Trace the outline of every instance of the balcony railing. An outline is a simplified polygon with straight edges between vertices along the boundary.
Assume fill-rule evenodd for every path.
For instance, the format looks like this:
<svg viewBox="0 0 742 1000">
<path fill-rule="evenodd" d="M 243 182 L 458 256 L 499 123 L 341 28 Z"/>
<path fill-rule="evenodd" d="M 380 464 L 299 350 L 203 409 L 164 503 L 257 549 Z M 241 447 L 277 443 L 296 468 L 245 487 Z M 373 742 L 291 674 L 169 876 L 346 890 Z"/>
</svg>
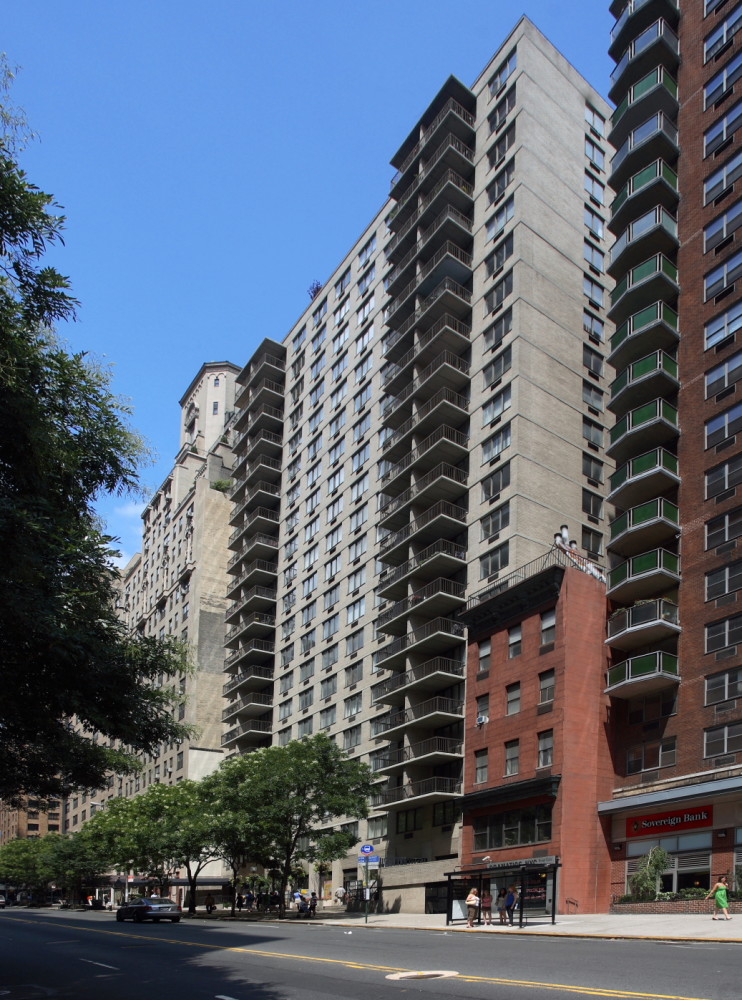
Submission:
<svg viewBox="0 0 742 1000">
<path fill-rule="evenodd" d="M 271 681 L 274 675 L 273 668 L 261 665 L 255 665 L 241 672 L 223 686 L 223 695 L 226 696 L 244 684 L 249 679 L 255 679 L 267 681 Z"/>
<path fill-rule="evenodd" d="M 678 92 L 678 84 L 664 67 L 660 66 L 653 69 L 644 77 L 631 87 L 624 98 L 616 108 L 612 116 L 612 129 L 616 127 L 629 109 L 656 87 L 661 86 L 665 88 L 673 99 L 677 100 Z"/>
<path fill-rule="evenodd" d="M 379 577 L 381 586 L 386 587 L 394 583 L 423 566 L 438 555 L 446 555 L 461 561 L 466 561 L 466 547 L 445 540 L 441 540 L 432 544 L 406 563 L 398 567 L 383 570 Z"/>
<path fill-rule="evenodd" d="M 657 206 L 632 222 L 616 241 L 610 253 L 610 266 L 616 262 L 630 245 L 643 238 L 657 229 L 661 229 L 670 236 L 673 243 L 678 243 L 678 224 L 674 216 L 663 207 Z"/>
<path fill-rule="evenodd" d="M 257 639 L 253 639 L 241 647 L 225 659 L 225 668 L 229 668 L 229 666 L 253 652 L 257 652 L 261 654 L 275 654 L 275 643 L 264 640 Z"/>
<path fill-rule="evenodd" d="M 436 117 L 424 131 L 420 139 L 415 145 L 403 162 L 401 166 L 392 179 L 390 187 L 393 189 L 419 153 L 422 148 L 440 125 L 452 111 L 472 128 L 474 128 L 475 116 L 464 109 L 454 98 L 450 98 Z"/>
<path fill-rule="evenodd" d="M 373 762 L 373 770 L 377 771 L 432 755 L 450 755 L 461 756 L 463 745 L 461 740 L 442 737 L 434 737 L 406 747 L 404 747 L 387 755 L 376 757 Z"/>
<path fill-rule="evenodd" d="M 468 512 L 465 508 L 455 505 L 442 499 L 436 503 L 426 512 L 399 531 L 386 536 L 380 543 L 380 554 L 382 558 L 385 551 L 402 543 L 433 521 L 442 517 L 446 517 L 456 521 L 463 527 L 467 523 Z"/>
<path fill-rule="evenodd" d="M 424 682 L 425 680 L 438 674 L 461 678 L 465 677 L 465 665 L 460 661 L 442 657 L 435 657 L 403 673 L 394 675 L 371 688 L 374 701 L 378 701 L 401 688 Z"/>
<path fill-rule="evenodd" d="M 411 397 L 426 382 L 438 371 L 445 366 L 451 368 L 468 377 L 470 368 L 469 364 L 461 358 L 450 352 L 444 351 L 419 374 L 402 392 L 385 404 L 382 410 L 382 419 L 386 417 L 391 411 Z"/>
<path fill-rule="evenodd" d="M 663 159 L 658 159 L 645 167 L 632 176 L 618 192 L 613 200 L 612 207 L 612 213 L 615 217 L 625 202 L 646 187 L 661 178 L 673 191 L 678 192 L 678 175 Z"/>
<path fill-rule="evenodd" d="M 442 594 L 453 598 L 464 599 L 465 593 L 465 585 L 445 578 L 440 578 L 416 591 L 406 599 L 397 602 L 390 608 L 378 616 L 376 626 L 380 627 L 400 616 L 414 610 L 431 598 Z"/>
<path fill-rule="evenodd" d="M 222 736 L 221 745 L 225 746 L 233 742 L 241 737 L 252 733 L 257 734 L 271 734 L 273 729 L 272 723 L 259 720 L 253 720 L 231 730 Z"/>
<path fill-rule="evenodd" d="M 633 61 L 657 41 L 662 40 L 673 53 L 677 54 L 679 50 L 679 44 L 677 36 L 664 19 L 659 19 L 647 28 L 632 41 L 610 75 L 612 86 L 616 84 L 629 65 Z"/>
<path fill-rule="evenodd" d="M 678 409 L 663 399 L 655 399 L 628 413 L 618 421 L 610 431 L 610 444 L 614 445 L 627 435 L 649 424 L 658 421 L 663 421 L 674 428 L 678 428 Z"/>
<path fill-rule="evenodd" d="M 403 460 L 393 466 L 387 471 L 379 476 L 380 484 L 388 483 L 407 470 L 421 457 L 437 445 L 443 442 L 448 442 L 461 449 L 466 449 L 468 445 L 468 435 L 451 427 L 444 426 L 439 428 L 430 435 L 419 445 L 408 453 Z"/>
<path fill-rule="evenodd" d="M 611 309 L 629 291 L 647 282 L 656 276 L 663 275 L 676 286 L 678 282 L 678 268 L 663 253 L 659 253 L 630 269 L 616 286 L 611 294 Z"/>
<path fill-rule="evenodd" d="M 668 652 L 657 651 L 633 657 L 616 664 L 608 670 L 608 681 L 607 692 L 611 693 L 615 688 L 625 684 L 631 684 L 633 688 L 636 682 L 649 679 L 654 681 L 661 680 L 663 676 L 673 683 L 679 682 L 680 678 L 679 673 L 678 656 Z"/>
<path fill-rule="evenodd" d="M 465 634 L 465 626 L 460 622 L 444 618 L 437 618 L 414 630 L 409 632 L 383 647 L 374 653 L 374 663 L 379 666 L 391 658 L 405 652 L 432 637 L 441 634 L 457 638 L 463 638 Z"/>
<path fill-rule="evenodd" d="M 229 617 L 242 608 L 247 606 L 254 598 L 261 598 L 271 602 L 275 602 L 277 598 L 277 590 L 259 586 L 254 586 L 239 599 L 232 602 L 227 609 L 227 617 Z"/>
<path fill-rule="evenodd" d="M 225 721 L 241 711 L 254 706 L 265 711 L 265 709 L 272 707 L 273 701 L 272 695 L 268 695 L 259 693 L 254 693 L 243 698 L 231 704 L 222 711 L 222 721 Z"/>
<path fill-rule="evenodd" d="M 639 529 L 659 520 L 664 520 L 676 528 L 679 526 L 679 511 L 678 506 L 665 499 L 657 498 L 626 511 L 614 519 L 610 525 L 610 543 L 612 543 L 622 535 L 632 530 Z"/>
<path fill-rule="evenodd" d="M 390 713 L 381 719 L 374 720 L 381 724 L 381 730 L 375 735 L 381 735 L 385 732 L 392 730 L 404 725 L 408 725 L 429 717 L 438 715 L 463 717 L 464 705 L 462 701 L 443 697 L 434 697 L 402 711 Z"/>
<path fill-rule="evenodd" d="M 657 301 L 629 317 L 616 331 L 610 342 L 612 356 L 627 342 L 632 338 L 640 336 L 645 332 L 660 324 L 670 331 L 673 337 L 677 339 L 678 323 L 678 313 L 663 301 Z"/>
<path fill-rule="evenodd" d="M 674 579 L 679 577 L 680 571 L 680 558 L 677 554 L 664 549 L 655 549 L 648 552 L 642 553 L 631 558 L 620 564 L 608 573 L 608 591 L 610 592 L 622 584 L 658 574 Z"/>
<path fill-rule="evenodd" d="M 225 645 L 230 642 L 239 634 L 254 624 L 261 625 L 268 627 L 275 627 L 275 616 L 256 611 L 251 614 L 232 627 L 228 629 L 225 635 Z"/>
<path fill-rule="evenodd" d="M 372 805 L 378 807 L 403 802 L 433 795 L 452 796 L 461 794 L 461 781 L 452 778 L 440 777 L 433 777 L 424 780 L 411 783 L 378 792 L 372 793 Z"/>
<path fill-rule="evenodd" d="M 678 363 L 674 358 L 662 351 L 657 351 L 634 362 L 619 375 L 610 386 L 610 397 L 611 403 L 627 388 L 646 379 L 653 374 L 665 374 L 671 381 L 678 382 Z"/>
<path fill-rule="evenodd" d="M 650 3 L 654 3 L 656 0 L 629 0 L 613 27 L 610 34 L 611 44 L 615 42 L 630 18 L 636 13 Z M 667 0 L 676 9 L 678 5 L 677 0 Z"/>
<path fill-rule="evenodd" d="M 679 610 L 677 605 L 665 599 L 651 600 L 622 609 L 614 613 L 608 620 L 608 642 L 634 629 L 642 631 L 657 623 L 666 623 L 671 626 L 679 626 Z"/>
<path fill-rule="evenodd" d="M 467 486 L 468 478 L 466 471 L 446 463 L 441 463 L 416 482 L 417 483 L 395 498 L 386 500 L 382 497 L 380 504 L 380 513 L 383 518 L 390 516 L 402 507 L 411 502 L 439 479 L 443 477 L 450 479 L 463 487 Z"/>
<path fill-rule="evenodd" d="M 678 457 L 663 448 L 657 448 L 631 459 L 620 467 L 610 478 L 610 493 L 612 494 L 622 486 L 631 480 L 650 475 L 655 472 L 666 472 L 679 479 L 678 464 Z"/>
<path fill-rule="evenodd" d="M 662 137 L 666 138 L 673 149 L 677 151 L 678 143 L 678 132 L 677 128 L 670 118 L 662 112 L 658 112 L 634 129 L 614 155 L 611 164 L 612 174 L 616 173 L 630 154 L 636 149 L 653 139 Z"/>
</svg>

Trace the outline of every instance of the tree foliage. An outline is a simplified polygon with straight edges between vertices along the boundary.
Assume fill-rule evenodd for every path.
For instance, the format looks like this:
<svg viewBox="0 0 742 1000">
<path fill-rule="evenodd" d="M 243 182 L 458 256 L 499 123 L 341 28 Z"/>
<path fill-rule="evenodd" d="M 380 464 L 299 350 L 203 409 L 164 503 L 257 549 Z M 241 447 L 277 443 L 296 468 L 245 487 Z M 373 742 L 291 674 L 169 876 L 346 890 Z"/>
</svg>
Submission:
<svg viewBox="0 0 742 1000">
<path fill-rule="evenodd" d="M 642 900 L 655 900 L 658 889 L 658 879 L 668 866 L 669 862 L 669 856 L 663 848 L 653 847 L 648 854 L 640 858 L 637 870 L 630 879 L 632 894 L 635 899 Z"/>
<path fill-rule="evenodd" d="M 33 896 L 45 894 L 47 879 L 41 865 L 42 840 L 33 838 L 19 838 L 9 841 L 0 848 L 0 881 L 7 883 L 28 892 Z"/>
<path fill-rule="evenodd" d="M 44 795 L 63 793 L 73 787 L 101 787 L 107 770 L 129 771 L 136 767 L 136 755 L 185 736 L 186 729 L 172 720 L 173 695 L 155 685 L 160 674 L 171 676 L 185 669 L 183 653 L 177 643 L 129 636 L 115 613 L 115 575 L 111 568 L 112 540 L 103 533 L 92 505 L 101 494 L 137 491 L 142 444 L 128 426 L 128 414 L 111 392 L 109 373 L 82 354 L 66 351 L 52 331 L 54 323 L 74 320 L 76 305 L 65 277 L 42 261 L 49 248 L 62 242 L 63 219 L 51 197 L 34 186 L 16 161 L 10 126 L 15 116 L 6 110 L 0 121 L 0 231 L 0 551 L 0 683 L 3 693 L 0 727 L 0 797 L 8 798 L 22 791 Z"/>
</svg>

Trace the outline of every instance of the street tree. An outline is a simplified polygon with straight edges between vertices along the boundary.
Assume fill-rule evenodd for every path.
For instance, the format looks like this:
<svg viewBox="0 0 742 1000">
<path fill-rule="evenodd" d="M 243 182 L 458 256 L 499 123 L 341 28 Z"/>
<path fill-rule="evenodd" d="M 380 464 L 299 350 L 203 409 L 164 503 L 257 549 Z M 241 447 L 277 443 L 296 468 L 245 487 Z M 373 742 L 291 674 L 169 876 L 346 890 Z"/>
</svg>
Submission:
<svg viewBox="0 0 742 1000">
<path fill-rule="evenodd" d="M 185 670 L 184 650 L 176 641 L 129 635 L 116 614 L 116 573 L 112 570 L 113 540 L 105 534 L 93 508 L 97 497 L 139 491 L 139 468 L 145 452 L 138 436 L 129 428 L 128 413 L 111 391 L 110 373 L 81 352 L 68 352 L 53 331 L 54 325 L 74 320 L 76 307 L 68 279 L 43 261 L 48 249 L 61 244 L 64 220 L 51 196 L 32 185 L 16 159 L 15 115 L 0 112 L 0 552 L 0 684 L 3 693 L 0 723 L 0 797 L 8 799 L 22 792 L 56 796 L 75 788 L 101 788 L 107 771 L 129 772 L 136 769 L 138 755 L 185 736 L 188 729 L 173 719 L 176 685 L 159 687 L 158 677 L 172 678 Z M 0 106 L 7 76 L 0 67 Z"/>
<path fill-rule="evenodd" d="M 351 831 L 333 823 L 342 817 L 351 820 L 366 817 L 372 786 L 370 769 L 365 763 L 352 759 L 322 733 L 309 738 L 293 741 L 282 747 L 268 747 L 243 756 L 230 758 L 211 776 L 204 780 L 212 797 L 213 811 L 231 838 L 229 859 L 235 884 L 240 864 L 249 859 L 279 872 L 282 916 L 286 890 L 296 866 L 302 862 L 327 864 L 344 856 L 356 845 L 358 837 Z"/>
<path fill-rule="evenodd" d="M 83 828 L 79 833 L 71 835 L 49 834 L 39 839 L 40 847 L 38 861 L 39 874 L 46 884 L 52 883 L 58 887 L 70 903 L 81 903 L 85 897 L 84 889 L 94 886 L 107 870 L 107 863 L 96 840 Z"/>
<path fill-rule="evenodd" d="M 32 900 L 45 900 L 47 884 L 46 873 L 43 869 L 41 863 L 42 844 L 39 838 L 17 838 L 9 841 L 0 847 L 0 880 L 28 893 Z"/>
</svg>

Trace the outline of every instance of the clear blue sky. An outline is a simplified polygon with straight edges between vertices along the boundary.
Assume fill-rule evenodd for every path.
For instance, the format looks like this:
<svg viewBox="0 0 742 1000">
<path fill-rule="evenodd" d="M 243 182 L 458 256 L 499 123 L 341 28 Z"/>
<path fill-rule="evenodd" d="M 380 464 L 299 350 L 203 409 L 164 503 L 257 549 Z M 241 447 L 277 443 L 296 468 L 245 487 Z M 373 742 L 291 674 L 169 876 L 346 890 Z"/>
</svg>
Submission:
<svg viewBox="0 0 742 1000">
<path fill-rule="evenodd" d="M 392 173 L 387 161 L 450 73 L 471 84 L 521 15 L 526 13 L 600 93 L 606 94 L 611 64 L 606 53 L 612 21 L 606 0 L 467 0 L 317 0 L 313 2 L 214 0 L 208 5 L 192 0 L 4 0 L 3 43 L 10 64 L 21 67 L 13 93 L 40 137 L 21 157 L 32 182 L 55 195 L 68 217 L 65 246 L 52 260 L 71 280 L 82 305 L 78 322 L 61 331 L 73 348 L 89 350 L 113 366 L 115 391 L 131 401 L 134 426 L 146 436 L 157 456 L 142 478 L 153 489 L 165 478 L 178 447 L 178 399 L 203 361 L 227 359 L 242 365 L 264 335 L 280 340 L 307 303 L 307 289 L 315 278 L 323 282 L 386 198 Z M 100 506 L 127 556 L 138 549 L 140 505 L 115 500 Z"/>
</svg>

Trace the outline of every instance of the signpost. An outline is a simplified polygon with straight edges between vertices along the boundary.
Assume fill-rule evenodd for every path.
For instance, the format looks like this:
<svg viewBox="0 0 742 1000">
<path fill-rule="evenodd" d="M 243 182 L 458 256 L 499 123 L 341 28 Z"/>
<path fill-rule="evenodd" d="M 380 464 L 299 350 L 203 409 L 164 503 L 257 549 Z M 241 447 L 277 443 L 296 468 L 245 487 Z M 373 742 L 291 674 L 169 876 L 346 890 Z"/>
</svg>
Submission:
<svg viewBox="0 0 742 1000">
<path fill-rule="evenodd" d="M 374 849 L 373 845 L 365 844 L 360 849 L 361 856 L 358 859 L 359 864 L 364 864 L 364 872 L 363 881 L 365 905 L 365 922 L 367 925 L 368 919 L 370 888 L 368 873 L 369 863 L 379 865 L 379 857 L 373 853 Z"/>
</svg>

